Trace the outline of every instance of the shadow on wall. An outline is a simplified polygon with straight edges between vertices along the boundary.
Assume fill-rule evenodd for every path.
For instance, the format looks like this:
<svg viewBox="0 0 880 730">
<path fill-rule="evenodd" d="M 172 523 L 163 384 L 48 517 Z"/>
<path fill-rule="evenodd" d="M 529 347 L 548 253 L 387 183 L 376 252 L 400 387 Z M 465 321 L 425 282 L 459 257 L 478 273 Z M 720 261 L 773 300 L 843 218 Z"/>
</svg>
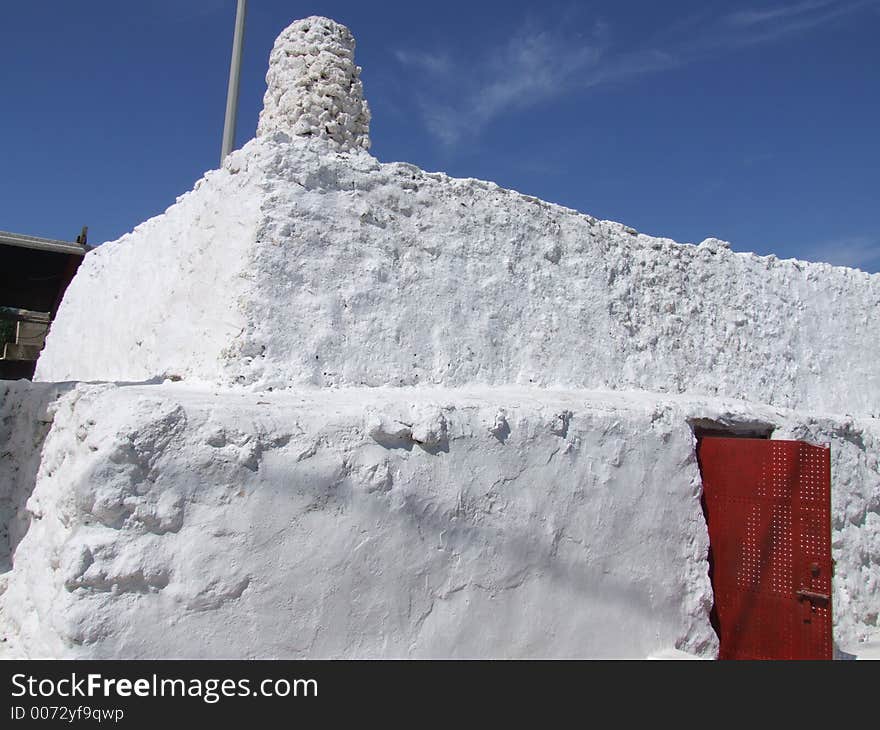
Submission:
<svg viewBox="0 0 880 730">
<path fill-rule="evenodd" d="M 75 386 L 74 382 L 37 384 L 20 380 L 0 383 L 0 576 L 11 569 L 14 552 L 29 527 L 30 519 L 26 511 L 26 504 L 34 489 L 40 465 L 43 444 L 53 421 L 47 410 L 52 403 Z"/>
</svg>

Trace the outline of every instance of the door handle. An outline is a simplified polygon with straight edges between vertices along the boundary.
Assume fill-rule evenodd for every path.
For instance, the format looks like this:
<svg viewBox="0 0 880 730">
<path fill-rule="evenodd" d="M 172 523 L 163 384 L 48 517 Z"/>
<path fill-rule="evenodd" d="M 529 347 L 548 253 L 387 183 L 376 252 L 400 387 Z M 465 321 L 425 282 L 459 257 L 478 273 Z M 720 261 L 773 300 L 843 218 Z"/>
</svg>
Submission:
<svg viewBox="0 0 880 730">
<path fill-rule="evenodd" d="M 830 602 L 830 595 L 820 593 L 804 589 L 800 589 L 796 594 L 799 600 L 807 599 L 808 600 L 813 601 Z"/>
</svg>

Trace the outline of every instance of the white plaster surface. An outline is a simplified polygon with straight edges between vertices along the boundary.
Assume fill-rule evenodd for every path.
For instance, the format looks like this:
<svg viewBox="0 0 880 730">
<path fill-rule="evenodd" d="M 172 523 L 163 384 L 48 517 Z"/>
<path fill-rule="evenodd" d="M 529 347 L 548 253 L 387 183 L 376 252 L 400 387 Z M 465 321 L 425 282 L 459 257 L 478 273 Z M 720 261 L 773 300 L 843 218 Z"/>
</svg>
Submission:
<svg viewBox="0 0 880 730">
<path fill-rule="evenodd" d="M 832 443 L 835 640 L 850 651 L 876 632 L 880 570 L 880 490 L 876 459 L 876 420 L 838 420 L 738 402 L 656 394 L 501 388 L 294 389 L 274 393 L 200 389 L 179 382 L 147 386 L 81 385 L 59 398 L 26 515 L 31 520 L 0 598 L 7 651 L 30 656 L 117 657 L 645 657 L 677 651 L 712 658 L 718 643 L 707 619 L 712 596 L 705 561 L 708 539 L 699 501 L 700 483 L 689 419 L 773 424 L 778 438 L 796 437 Z M 23 415 L 28 398 L 45 399 L 43 384 L 5 393 L 5 412 Z"/>
<path fill-rule="evenodd" d="M 736 253 L 716 240 L 694 246 L 632 233 L 622 225 L 602 221 L 475 180 L 457 180 L 400 163 L 381 164 L 364 152 L 340 153 L 326 140 L 277 136 L 256 139 L 226 159 L 225 168 L 211 172 L 169 210 L 121 239 L 90 251 L 68 291 L 37 367 L 37 379 L 139 381 L 165 375 L 265 389 L 295 386 L 466 385 L 470 384 L 644 390 L 726 396 L 792 408 L 876 416 L 880 413 L 879 276 L 845 268 Z"/>
</svg>

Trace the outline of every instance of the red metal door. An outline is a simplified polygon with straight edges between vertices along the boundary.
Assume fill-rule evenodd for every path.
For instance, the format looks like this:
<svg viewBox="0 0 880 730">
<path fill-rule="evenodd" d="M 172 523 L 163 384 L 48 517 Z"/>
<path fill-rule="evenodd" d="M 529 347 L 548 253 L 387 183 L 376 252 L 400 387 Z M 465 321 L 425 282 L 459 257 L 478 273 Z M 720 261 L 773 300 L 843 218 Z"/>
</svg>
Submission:
<svg viewBox="0 0 880 730">
<path fill-rule="evenodd" d="M 720 659 L 832 659 L 832 647 L 830 511 L 830 449 L 796 441 L 706 437 L 699 441 L 698 452 L 710 542 L 710 570 L 715 597 L 714 621 L 720 637 Z"/>
</svg>

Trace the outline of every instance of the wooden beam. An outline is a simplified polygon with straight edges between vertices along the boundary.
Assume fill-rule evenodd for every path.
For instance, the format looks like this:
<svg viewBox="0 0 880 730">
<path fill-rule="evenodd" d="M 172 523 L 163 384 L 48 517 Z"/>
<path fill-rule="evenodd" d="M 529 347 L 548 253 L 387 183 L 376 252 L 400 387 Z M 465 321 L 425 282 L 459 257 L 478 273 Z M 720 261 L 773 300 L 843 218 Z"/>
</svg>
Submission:
<svg viewBox="0 0 880 730">
<path fill-rule="evenodd" d="M 49 312 L 40 312 L 9 307 L 0 307 L 0 320 L 29 322 L 49 324 L 51 320 Z"/>
</svg>

